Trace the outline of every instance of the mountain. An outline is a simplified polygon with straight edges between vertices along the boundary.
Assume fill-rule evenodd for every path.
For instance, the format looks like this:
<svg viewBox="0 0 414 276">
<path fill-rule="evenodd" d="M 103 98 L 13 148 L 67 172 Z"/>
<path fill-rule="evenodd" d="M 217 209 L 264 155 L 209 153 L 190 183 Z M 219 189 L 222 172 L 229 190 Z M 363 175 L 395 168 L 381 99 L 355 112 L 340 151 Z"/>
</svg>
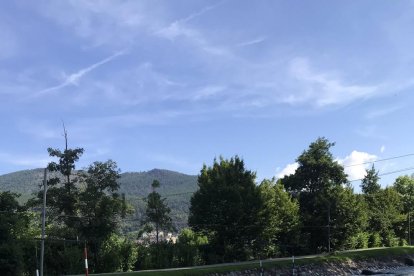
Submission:
<svg viewBox="0 0 414 276">
<path fill-rule="evenodd" d="M 40 190 L 40 186 L 43 180 L 43 173 L 44 169 L 33 169 L 31 170 L 24 170 L 2 175 L 0 175 L 0 191 L 10 191 L 18 193 L 24 195 L 29 195 L 36 191 Z"/>
<path fill-rule="evenodd" d="M 145 196 L 152 191 L 151 188 L 151 184 L 153 180 L 158 180 L 161 185 L 158 191 L 161 195 L 167 195 L 180 193 L 193 192 L 197 189 L 197 176 L 189 175 L 167 170 L 155 169 L 145 172 L 132 172 L 122 173 L 119 180 L 121 193 L 123 191 L 126 195 Z"/>
<path fill-rule="evenodd" d="M 178 229 L 187 226 L 188 211 L 191 196 L 197 189 L 197 176 L 184 174 L 172 171 L 160 169 L 155 169 L 145 172 L 130 172 L 122 173 L 119 181 L 121 193 L 125 193 L 127 201 L 134 207 L 135 211 L 131 219 L 132 223 L 128 223 L 124 225 L 125 231 L 134 231 L 138 226 L 145 208 L 145 203 L 143 199 L 151 190 L 151 184 L 153 180 L 158 180 L 161 185 L 158 191 L 162 196 L 166 197 L 168 205 L 171 209 L 171 215 Z M 32 170 L 26 170 L 0 175 L 0 191 L 9 191 L 16 192 L 22 195 L 22 201 L 26 200 L 35 192 L 39 191 L 43 180 L 43 169 L 34 169 Z"/>
</svg>

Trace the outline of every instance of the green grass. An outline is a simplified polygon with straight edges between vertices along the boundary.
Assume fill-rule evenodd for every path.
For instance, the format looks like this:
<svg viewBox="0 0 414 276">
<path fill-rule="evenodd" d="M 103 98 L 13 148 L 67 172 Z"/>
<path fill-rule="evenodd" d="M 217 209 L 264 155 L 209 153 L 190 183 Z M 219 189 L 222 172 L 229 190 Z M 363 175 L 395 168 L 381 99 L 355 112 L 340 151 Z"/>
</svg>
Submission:
<svg viewBox="0 0 414 276">
<path fill-rule="evenodd" d="M 326 262 L 341 262 L 349 260 L 360 260 L 364 259 L 403 255 L 414 254 L 414 246 L 406 247 L 380 248 L 376 248 L 358 251 L 335 252 L 335 253 L 327 255 L 310 258 L 299 259 L 295 259 L 295 264 L 297 265 L 314 264 Z M 233 271 L 241 271 L 258 268 L 260 263 L 257 261 L 252 262 L 246 262 L 242 264 L 227 265 L 214 267 L 210 266 L 195 268 L 180 269 L 173 271 L 162 271 L 164 270 L 150 271 L 117 273 L 97 274 L 90 274 L 92 275 L 135 276 L 152 276 L 157 275 L 180 276 L 193 276 L 204 275 L 214 273 L 223 273 Z M 291 267 L 293 261 L 289 260 L 268 260 L 263 262 L 263 268 L 282 268 Z"/>
</svg>

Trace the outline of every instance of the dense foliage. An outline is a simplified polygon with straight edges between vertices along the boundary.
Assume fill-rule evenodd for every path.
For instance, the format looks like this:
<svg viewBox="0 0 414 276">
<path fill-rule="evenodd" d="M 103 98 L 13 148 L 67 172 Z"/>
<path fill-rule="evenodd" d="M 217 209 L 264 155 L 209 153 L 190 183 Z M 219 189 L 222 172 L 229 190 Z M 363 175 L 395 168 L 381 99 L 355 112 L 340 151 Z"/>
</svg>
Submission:
<svg viewBox="0 0 414 276">
<path fill-rule="evenodd" d="M 257 238 L 262 231 L 263 226 L 260 222 L 258 214 L 263 204 L 259 188 L 255 184 L 255 173 L 244 168 L 244 162 L 237 156 L 229 160 L 221 158 L 218 162 L 216 159 L 211 167 L 204 166 L 200 173 L 198 180 L 199 190 L 195 192 L 191 200 L 189 224 L 194 230 L 207 236 L 209 240 L 209 247 L 208 262 L 224 262 L 247 259 L 252 253 Z"/>
<path fill-rule="evenodd" d="M 166 196 L 166 201 L 171 209 L 171 216 L 174 225 L 178 230 L 187 227 L 188 214 L 188 210 L 192 193 L 197 190 L 197 176 L 189 175 L 184 174 L 167 170 L 155 169 L 146 172 L 132 172 L 120 173 L 117 181 L 119 185 L 118 192 L 126 195 L 126 200 L 134 209 L 133 219 L 121 224 L 122 233 L 126 233 L 132 231 L 140 226 L 140 222 L 143 218 L 141 214 L 145 213 L 145 203 L 143 199 L 151 192 L 151 184 L 155 178 L 162 184 L 157 192 L 162 196 Z M 43 180 L 43 169 L 33 169 L 20 171 L 3 175 L 0 175 L 0 191 L 10 191 L 20 194 L 18 201 L 22 203 L 27 201 L 31 196 L 32 193 L 39 191 L 39 185 Z M 48 172 L 49 176 L 54 177 L 61 177 L 61 175 L 56 173 Z M 78 171 L 74 171 L 73 175 L 78 174 Z"/>
<path fill-rule="evenodd" d="M 372 166 L 361 183 L 361 194 L 356 194 L 348 181 L 343 166 L 334 160 L 331 150 L 334 145 L 325 138 L 319 138 L 297 157 L 298 167 L 294 173 L 281 179 L 263 180 L 260 184 L 256 183 L 255 173 L 245 168 L 245 162 L 239 157 L 214 160 L 211 166 L 204 165 L 197 178 L 163 170 L 155 170 L 145 173 L 129 173 L 121 175 L 115 161 L 95 162 L 79 172 L 76 168 L 76 163 L 83 153 L 83 149 L 49 149 L 49 154 L 57 160 L 48 166 L 48 183 L 45 261 L 45 272 L 50 275 L 77 274 L 84 272 L 83 253 L 85 245 L 89 254 L 90 272 L 109 272 L 200 265 L 224 262 L 362 248 L 411 244 L 412 238 L 411 224 L 414 199 L 414 177 L 402 175 L 386 188 L 380 187 L 378 171 Z M 23 205 L 18 194 L 11 191 L 0 192 L 0 275 L 34 275 L 34 268 L 39 267 L 40 230 L 39 211 L 42 201 L 42 187 L 37 187 L 38 194 Z M 24 182 L 41 180 L 41 170 L 32 170 L 17 180 Z M 158 239 L 160 232 L 172 231 L 179 239 Z M 144 225 L 155 228 L 155 239 L 143 238 L 146 231 L 149 238 L 152 230 Z M 0 183 L 12 181 L 14 174 L 8 174 Z M 1 183 L 3 190 L 13 185 Z M 185 228 L 187 216 L 189 228 Z M 128 192 L 125 198 L 122 192 Z"/>
</svg>

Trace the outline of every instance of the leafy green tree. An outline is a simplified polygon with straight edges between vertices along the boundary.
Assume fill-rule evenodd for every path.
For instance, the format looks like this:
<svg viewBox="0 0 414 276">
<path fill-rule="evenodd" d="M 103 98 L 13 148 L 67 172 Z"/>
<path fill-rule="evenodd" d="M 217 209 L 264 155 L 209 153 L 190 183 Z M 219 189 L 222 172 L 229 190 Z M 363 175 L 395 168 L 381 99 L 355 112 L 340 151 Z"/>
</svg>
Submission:
<svg viewBox="0 0 414 276">
<path fill-rule="evenodd" d="M 153 191 L 147 196 L 146 200 L 147 204 L 146 211 L 145 216 L 146 214 L 145 222 L 153 226 L 155 230 L 156 234 L 156 243 L 159 244 L 159 234 L 161 230 L 167 231 L 174 229 L 170 215 L 171 210 L 166 203 L 166 199 L 161 197 L 159 193 L 154 190 L 160 186 L 160 181 L 154 180 L 152 184 Z"/>
<path fill-rule="evenodd" d="M 408 179 L 402 178 L 397 179 L 393 187 L 381 189 L 379 182 L 379 178 L 378 174 L 373 165 L 362 181 L 361 187 L 367 207 L 366 208 L 369 214 L 368 219 L 368 231 L 370 235 L 369 242 L 369 246 L 394 246 L 404 242 L 408 235 L 404 224 L 405 220 L 404 208 L 409 208 L 408 200 L 409 196 L 405 197 L 404 195 L 408 195 L 410 185 Z"/>
<path fill-rule="evenodd" d="M 335 143 L 331 143 L 325 138 L 323 137 L 318 139 L 310 144 L 308 150 L 304 151 L 297 159 L 299 166 L 294 174 L 283 178 L 282 182 L 288 191 L 294 194 L 307 193 L 314 195 L 318 193 L 323 193 L 323 196 L 329 196 L 329 192 L 333 187 L 340 186 L 347 183 L 347 176 L 344 171 L 344 169 L 338 162 L 334 161 L 330 148 L 335 145 Z"/>
<path fill-rule="evenodd" d="M 121 271 L 130 271 L 133 269 L 138 256 L 137 247 L 130 241 L 125 238 L 119 236 L 115 234 L 113 234 L 103 242 L 101 248 L 99 252 L 100 270 L 108 272 Z"/>
<path fill-rule="evenodd" d="M 78 148 L 72 149 L 68 148 L 68 139 L 66 130 L 64 127 L 65 149 L 62 151 L 58 149 L 48 148 L 48 152 L 51 157 L 58 158 L 58 162 L 52 162 L 48 164 L 48 169 L 52 174 L 48 181 L 47 201 L 47 205 L 50 211 L 48 215 L 54 217 L 53 220 L 61 222 L 67 228 L 61 227 L 66 231 L 58 231 L 56 232 L 63 234 L 67 239 L 69 234 L 71 239 L 76 237 L 77 217 L 77 206 L 79 198 L 79 180 L 74 173 L 75 168 L 75 164 L 83 154 L 84 150 L 83 148 Z M 39 205 L 42 200 L 43 194 L 41 190 L 38 195 Z"/>
<path fill-rule="evenodd" d="M 204 264 L 200 250 L 202 246 L 208 244 L 208 240 L 206 236 L 201 236 L 196 233 L 189 228 L 184 228 L 181 232 L 178 238 L 176 245 L 177 248 L 176 251 L 179 266 L 189 266 L 200 265 Z"/>
<path fill-rule="evenodd" d="M 330 218 L 332 227 L 331 236 L 331 242 L 332 248 L 337 249 L 363 248 L 367 247 L 368 240 L 368 236 L 365 232 L 366 228 L 368 225 L 368 216 L 366 203 L 360 195 L 354 194 L 353 190 L 349 185 L 344 187 L 337 187 L 338 191 L 336 195 L 334 208 Z"/>
<path fill-rule="evenodd" d="M 118 191 L 119 187 L 117 180 L 119 177 L 119 169 L 114 161 L 110 160 L 106 162 L 95 162 L 87 168 L 87 169 L 82 175 L 82 182 L 84 187 L 79 193 L 79 201 L 76 208 L 80 218 L 79 234 L 85 239 L 92 241 L 104 240 L 117 230 L 118 224 L 118 220 L 122 217 L 124 208 L 124 203 Z"/>
<path fill-rule="evenodd" d="M 381 188 L 380 184 L 378 182 L 379 180 L 378 171 L 376 171 L 374 166 L 373 164 L 370 170 L 366 170 L 366 174 L 362 181 L 361 185 L 361 189 L 363 193 L 368 195 L 373 194 L 374 194 L 380 190 Z"/>
<path fill-rule="evenodd" d="M 406 175 L 405 176 L 401 176 L 396 179 L 393 186 L 396 191 L 400 194 L 402 200 L 403 206 L 403 213 L 407 215 L 406 224 L 403 229 L 406 229 L 408 242 L 411 244 L 412 238 L 411 230 L 412 214 L 412 207 L 414 203 L 414 177 Z"/>
<path fill-rule="evenodd" d="M 398 239 L 399 234 L 403 229 L 402 225 L 405 219 L 404 215 L 402 215 L 403 205 L 400 196 L 394 188 L 388 187 L 389 188 L 382 189 L 374 194 L 369 204 L 369 228 L 372 235 L 370 242 L 370 246 L 373 246 L 377 239 L 375 238 L 378 234 L 381 239 L 381 245 L 386 246 L 397 246 L 400 242 Z"/>
<path fill-rule="evenodd" d="M 198 183 L 199 189 L 192 195 L 191 202 L 189 220 L 189 226 L 196 232 L 208 237 L 209 244 L 206 248 L 207 262 L 219 262 L 239 260 L 244 260 L 251 256 L 257 238 L 262 231 L 263 225 L 260 224 L 259 214 L 262 204 L 259 188 L 255 184 L 255 173 L 245 169 L 243 160 L 236 156 L 228 160 L 221 158 L 217 161 L 216 159 L 211 167 L 204 165 L 198 177 Z"/>
<path fill-rule="evenodd" d="M 82 259 L 83 241 L 87 241 L 89 252 L 90 270 L 94 272 L 104 272 L 108 267 L 108 263 L 104 261 L 105 245 L 112 236 L 119 230 L 119 219 L 125 215 L 127 209 L 124 198 L 118 193 L 119 187 L 118 179 L 120 172 L 115 162 L 110 160 L 105 162 L 95 162 L 82 171 L 75 171 L 75 164 L 84 152 L 82 148 L 69 149 L 68 145 L 67 134 L 65 129 L 65 149 L 62 151 L 58 149 L 48 149 L 50 156 L 58 158 L 58 162 L 51 162 L 48 166 L 50 177 L 48 181 L 47 203 L 48 211 L 47 231 L 48 239 L 57 239 L 63 242 L 46 243 L 46 254 L 54 254 L 46 258 L 45 271 L 52 274 L 63 273 L 76 273 L 72 269 L 72 258 L 75 262 Z M 31 200 L 30 205 L 41 205 L 43 192 L 40 191 L 36 200 Z M 65 243 L 67 239 L 80 242 L 69 248 Z M 118 265 L 112 267 L 117 270 Z"/>
<path fill-rule="evenodd" d="M 26 210 L 20 206 L 17 200 L 18 195 L 10 192 L 0 192 L 0 275 L 22 275 L 25 267 L 23 245 L 28 242 L 26 234 L 29 226 L 29 218 L 25 212 Z"/>
<path fill-rule="evenodd" d="M 332 245 L 334 249 L 344 246 L 339 241 L 346 239 L 351 234 L 345 229 L 353 223 L 360 223 L 351 217 L 355 215 L 351 209 L 342 204 L 340 200 L 352 201 L 352 197 L 346 196 L 353 192 L 349 189 L 347 177 L 342 166 L 334 160 L 330 148 L 335 144 L 330 142 L 325 138 L 318 138 L 316 141 L 310 144 L 308 150 L 304 151 L 296 160 L 299 165 L 294 174 L 285 177 L 280 181 L 290 193 L 299 200 L 302 229 L 301 234 L 302 241 L 304 251 L 329 251 Z M 357 225 L 351 229 L 357 229 L 361 227 Z"/>
<path fill-rule="evenodd" d="M 103 259 L 100 251 L 104 250 L 104 244 L 117 232 L 119 225 L 119 220 L 123 217 L 126 206 L 122 198 L 118 192 L 119 186 L 118 181 L 120 172 L 115 162 L 111 160 L 104 162 L 95 162 L 86 169 L 79 178 L 83 188 L 78 193 L 77 213 L 79 214 L 79 224 L 77 231 L 82 240 L 86 240 L 90 243 L 91 267 L 96 271 L 108 271 L 108 263 Z"/>
<path fill-rule="evenodd" d="M 293 199 L 285 190 L 283 186 L 280 182 L 276 183 L 274 179 L 270 180 L 263 180 L 259 187 L 263 203 L 260 215 L 263 225 L 265 226 L 260 236 L 262 243 L 260 246 L 260 252 L 266 254 L 260 257 L 274 257 L 279 254 L 283 254 L 289 252 L 293 252 L 297 245 L 296 243 L 299 238 L 299 205 L 297 200 Z"/>
</svg>

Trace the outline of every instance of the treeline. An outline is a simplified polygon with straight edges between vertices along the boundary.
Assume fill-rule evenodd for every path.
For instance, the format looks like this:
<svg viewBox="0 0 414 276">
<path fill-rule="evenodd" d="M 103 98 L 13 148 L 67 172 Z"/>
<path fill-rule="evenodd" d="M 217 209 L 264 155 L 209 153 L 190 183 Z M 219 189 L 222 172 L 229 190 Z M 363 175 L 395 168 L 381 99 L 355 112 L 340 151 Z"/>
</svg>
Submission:
<svg viewBox="0 0 414 276">
<path fill-rule="evenodd" d="M 324 138 L 318 138 L 296 160 L 299 165 L 294 174 L 278 179 L 264 180 L 257 185 L 255 173 L 245 168 L 244 161 L 237 156 L 230 159 L 216 158 L 211 166 L 204 165 L 198 177 L 198 190 L 192 195 L 189 210 L 188 227 L 180 232 L 176 243 L 159 238 L 161 232 L 174 231 L 174 226 L 168 201 L 157 192 L 162 183 L 155 179 L 145 202 L 140 228 L 128 235 L 121 234 L 120 225 L 131 217 L 132 209 L 119 192 L 119 170 L 114 161 L 96 162 L 74 176 L 75 164 L 83 153 L 83 149 L 49 149 L 49 154 L 58 160 L 49 164 L 48 170 L 61 176 L 48 179 L 45 266 L 45 275 L 83 273 L 83 247 L 87 247 L 89 254 L 89 272 L 109 272 L 197 265 L 326 252 L 341 250 L 383 246 L 411 245 L 411 210 L 414 198 L 414 179 L 409 176 L 398 177 L 393 184 L 381 189 L 378 173 L 372 165 L 361 184 L 362 194 L 355 193 L 347 179 L 343 166 L 335 161 L 330 150 L 335 145 Z M 42 189 L 38 195 L 22 207 L 17 201 L 17 194 L 0 192 L 0 275 L 31 275 L 38 266 L 40 229 L 38 214 L 34 212 L 42 203 Z M 155 232 L 155 240 L 149 239 L 147 233 Z"/>
</svg>

